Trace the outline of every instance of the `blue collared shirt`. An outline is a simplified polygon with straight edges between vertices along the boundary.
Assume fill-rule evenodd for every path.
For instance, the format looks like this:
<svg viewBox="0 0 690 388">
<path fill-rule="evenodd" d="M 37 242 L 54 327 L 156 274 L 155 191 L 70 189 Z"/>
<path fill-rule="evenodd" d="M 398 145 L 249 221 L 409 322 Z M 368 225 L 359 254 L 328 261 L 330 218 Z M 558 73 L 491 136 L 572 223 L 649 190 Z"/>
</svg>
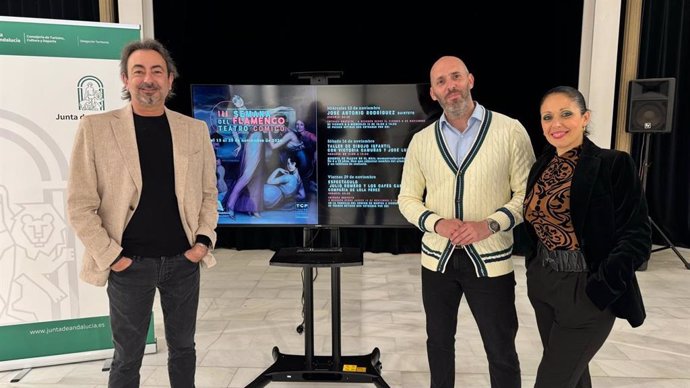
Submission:
<svg viewBox="0 0 690 388">
<path fill-rule="evenodd" d="M 475 102 L 475 107 L 471 116 L 468 121 L 468 128 L 463 132 L 452 126 L 448 121 L 444 113 L 439 120 L 439 124 L 446 140 L 448 148 L 452 153 L 456 163 L 459 166 L 468 153 L 475 139 L 479 132 L 484 114 L 484 107 Z"/>
</svg>

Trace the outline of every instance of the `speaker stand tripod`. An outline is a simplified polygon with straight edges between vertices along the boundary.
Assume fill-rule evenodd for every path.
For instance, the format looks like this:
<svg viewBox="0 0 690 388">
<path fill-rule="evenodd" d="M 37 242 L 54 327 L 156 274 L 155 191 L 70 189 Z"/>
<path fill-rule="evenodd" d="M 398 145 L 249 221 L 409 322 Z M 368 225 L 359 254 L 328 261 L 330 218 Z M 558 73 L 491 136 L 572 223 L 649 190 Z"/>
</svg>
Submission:
<svg viewBox="0 0 690 388">
<path fill-rule="evenodd" d="M 643 190 L 646 190 L 647 179 L 649 163 L 648 160 L 649 156 L 650 138 L 650 133 L 644 133 L 643 136 L 641 151 L 641 161 L 639 173 Z M 651 253 L 671 248 L 673 251 L 684 264 L 686 269 L 690 269 L 690 265 L 671 241 L 661 229 L 654 221 L 650 215 L 649 220 L 652 226 L 665 241 L 666 245 L 652 250 Z M 647 263 L 646 261 L 640 269 L 642 270 L 646 269 Z"/>
</svg>

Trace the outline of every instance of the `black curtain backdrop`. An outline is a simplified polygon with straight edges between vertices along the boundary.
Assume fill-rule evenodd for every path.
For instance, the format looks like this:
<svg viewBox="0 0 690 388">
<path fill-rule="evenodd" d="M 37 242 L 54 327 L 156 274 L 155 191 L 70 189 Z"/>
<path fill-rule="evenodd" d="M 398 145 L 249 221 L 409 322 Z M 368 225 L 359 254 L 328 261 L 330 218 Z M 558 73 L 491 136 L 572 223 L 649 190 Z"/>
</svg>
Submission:
<svg viewBox="0 0 690 388">
<path fill-rule="evenodd" d="M 652 218 L 675 245 L 686 247 L 690 247 L 690 113 L 688 109 L 690 103 L 690 5 L 686 0 L 648 0 L 643 3 L 643 15 L 638 79 L 676 77 L 676 97 L 672 132 L 668 134 L 651 134 L 648 175 L 646 194 Z M 634 155 L 639 163 L 641 159 L 639 154 L 643 135 L 636 134 L 634 140 Z M 655 243 L 666 244 L 654 231 Z"/>
<path fill-rule="evenodd" d="M 175 85 L 176 97 L 167 105 L 172 109 L 191 115 L 190 84 L 201 83 L 256 84 L 303 84 L 307 82 L 291 76 L 291 72 L 336 70 L 344 72 L 342 79 L 330 80 L 332 84 L 428 83 L 428 73 L 433 62 L 442 55 L 456 55 L 464 60 L 476 79 L 473 97 L 488 108 L 519 119 L 530 133 L 535 149 L 540 150 L 545 143 L 539 123 L 538 104 L 543 93 L 554 86 L 563 84 L 577 86 L 583 1 L 554 2 L 545 8 L 525 2 L 496 5 L 462 2 L 462 8 L 397 9 L 395 18 L 390 12 L 362 6 L 352 7 L 337 2 L 337 9 L 323 3 L 318 17 L 305 18 L 306 10 L 293 3 L 283 9 L 261 10 L 256 6 L 248 11 L 246 4 L 238 10 L 236 3 L 199 0 L 181 0 L 173 7 L 168 1 L 154 0 L 155 36 L 170 49 L 178 64 L 181 76 Z M 414 228 L 372 228 L 340 228 L 341 246 L 359 246 L 366 251 L 400 253 L 420 251 L 421 232 Z M 302 245 L 302 228 L 226 228 L 219 228 L 219 246 L 241 249 L 276 248 Z M 517 232 L 516 254 L 521 252 L 521 231 Z M 322 233 L 316 240 L 316 246 L 329 243 Z"/>
<path fill-rule="evenodd" d="M 0 15 L 7 16 L 72 20 L 87 21 L 99 21 L 99 0 L 0 0 Z"/>
</svg>

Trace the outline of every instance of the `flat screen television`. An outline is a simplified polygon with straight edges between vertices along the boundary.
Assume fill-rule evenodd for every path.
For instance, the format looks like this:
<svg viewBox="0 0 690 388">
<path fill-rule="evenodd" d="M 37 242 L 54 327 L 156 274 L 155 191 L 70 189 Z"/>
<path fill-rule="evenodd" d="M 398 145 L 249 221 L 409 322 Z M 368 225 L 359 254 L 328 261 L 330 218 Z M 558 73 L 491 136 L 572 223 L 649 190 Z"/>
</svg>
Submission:
<svg viewBox="0 0 690 388">
<path fill-rule="evenodd" d="M 219 226 L 292 226 L 405 227 L 412 226 L 399 214 L 397 198 L 406 149 L 412 134 L 429 123 L 429 112 L 435 110 L 426 85 L 406 84 L 384 85 L 219 85 L 193 84 L 191 93 L 194 117 L 207 122 L 216 155 L 218 186 Z"/>
</svg>

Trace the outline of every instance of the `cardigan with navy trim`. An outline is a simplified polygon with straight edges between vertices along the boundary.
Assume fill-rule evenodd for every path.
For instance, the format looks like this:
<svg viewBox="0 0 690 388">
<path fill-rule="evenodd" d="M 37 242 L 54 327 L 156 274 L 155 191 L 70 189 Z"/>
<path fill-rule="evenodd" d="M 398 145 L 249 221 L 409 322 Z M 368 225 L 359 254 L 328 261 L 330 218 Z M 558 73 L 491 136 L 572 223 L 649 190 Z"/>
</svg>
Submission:
<svg viewBox="0 0 690 388">
<path fill-rule="evenodd" d="M 424 232 L 421 251 L 421 263 L 427 269 L 444 272 L 454 247 L 448 239 L 435 233 L 434 226 L 442 218 L 456 218 L 467 221 L 480 221 L 491 217 L 501 225 L 501 231 L 473 244 L 463 247 L 472 261 L 478 277 L 494 277 L 509 273 L 514 269 L 511 258 L 513 243 L 512 229 L 522 221 L 522 204 L 525 194 L 527 176 L 535 158 L 529 137 L 524 127 L 516 120 L 501 114 L 485 109 L 479 132 L 468 153 L 462 161 L 456 162 L 452 156 L 438 121 L 415 134 L 408 147 L 404 165 L 398 202 L 401 213 L 410 222 Z"/>
</svg>

